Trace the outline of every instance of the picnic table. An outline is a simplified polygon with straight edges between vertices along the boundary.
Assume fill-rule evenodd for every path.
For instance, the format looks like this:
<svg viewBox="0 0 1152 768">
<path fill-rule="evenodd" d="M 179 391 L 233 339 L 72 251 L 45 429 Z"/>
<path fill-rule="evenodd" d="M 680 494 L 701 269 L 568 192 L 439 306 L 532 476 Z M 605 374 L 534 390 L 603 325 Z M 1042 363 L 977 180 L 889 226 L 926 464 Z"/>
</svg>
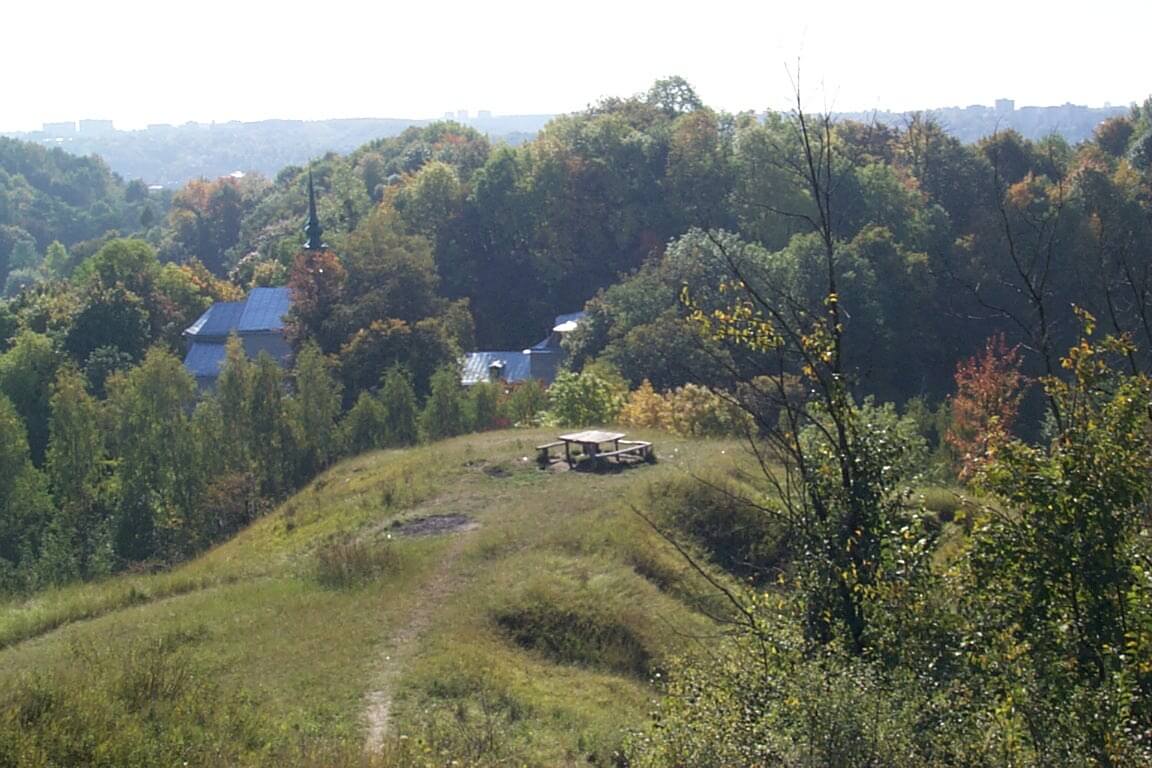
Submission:
<svg viewBox="0 0 1152 768">
<path fill-rule="evenodd" d="M 563 445 L 566 463 L 573 465 L 572 449 L 573 445 L 579 446 L 583 455 L 601 464 L 609 458 L 615 458 L 619 462 L 624 457 L 629 456 L 651 461 L 653 456 L 650 442 L 624 440 L 627 434 L 598 430 L 587 430 L 558 436 L 558 441 L 537 447 L 540 463 L 545 465 L 549 463 L 551 449 Z M 611 450 L 603 450 L 602 446 L 610 445 Z"/>
</svg>

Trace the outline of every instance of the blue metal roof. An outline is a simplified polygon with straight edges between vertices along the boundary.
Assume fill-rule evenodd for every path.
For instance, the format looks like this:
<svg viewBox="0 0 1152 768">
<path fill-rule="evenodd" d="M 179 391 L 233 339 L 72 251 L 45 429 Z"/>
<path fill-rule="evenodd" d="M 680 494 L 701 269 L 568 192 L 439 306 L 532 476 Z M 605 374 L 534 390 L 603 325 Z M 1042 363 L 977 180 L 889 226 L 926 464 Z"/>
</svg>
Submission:
<svg viewBox="0 0 1152 768">
<path fill-rule="evenodd" d="M 490 381 L 489 370 L 492 364 L 498 362 L 503 362 L 502 379 L 510 383 L 526 380 L 531 377 L 530 356 L 522 351 L 482 351 L 465 354 L 461 382 L 466 385 Z"/>
<path fill-rule="evenodd" d="M 237 325 L 244 309 L 245 302 L 220 302 L 214 304 L 207 309 L 194 324 L 185 331 L 185 335 L 203 338 L 226 338 Z"/>
<path fill-rule="evenodd" d="M 222 343 L 216 343 L 201 341 L 193 341 L 190 346 L 184 361 L 185 368 L 197 379 L 215 379 L 218 375 L 226 356 L 226 345 Z"/>
<path fill-rule="evenodd" d="M 561 325 L 567 322 L 577 322 L 586 316 L 586 311 L 581 311 L 579 312 L 562 314 L 555 317 L 554 323 L 553 327 Z"/>
<path fill-rule="evenodd" d="M 245 302 L 243 312 L 236 327 L 239 333 L 266 332 L 278 332 L 284 328 L 284 319 L 291 307 L 291 298 L 290 289 L 286 287 L 277 288 L 254 288 Z"/>
</svg>

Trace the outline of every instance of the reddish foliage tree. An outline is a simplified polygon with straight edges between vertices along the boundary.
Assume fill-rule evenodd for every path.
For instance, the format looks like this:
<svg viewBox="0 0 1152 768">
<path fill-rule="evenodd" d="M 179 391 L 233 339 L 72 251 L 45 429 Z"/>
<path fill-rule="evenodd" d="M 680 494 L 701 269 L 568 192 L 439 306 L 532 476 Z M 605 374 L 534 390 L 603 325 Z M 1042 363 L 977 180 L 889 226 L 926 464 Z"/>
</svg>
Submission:
<svg viewBox="0 0 1152 768">
<path fill-rule="evenodd" d="M 956 393 L 951 400 L 951 425 L 944 438 L 957 457 L 958 473 L 961 480 L 968 480 L 983 463 L 1010 439 L 1026 380 L 1020 369 L 1020 346 L 1007 346 L 1003 333 L 988 339 L 982 353 L 958 364 L 955 375 Z"/>
<path fill-rule="evenodd" d="M 335 353 L 346 338 L 341 329 L 332 327 L 331 316 L 343 295 L 346 277 L 346 272 L 338 256 L 328 249 L 314 251 L 305 249 L 299 252 L 294 263 L 289 280 L 293 303 L 287 321 L 289 336 L 295 347 L 299 347 L 305 339 L 311 338 L 316 341 L 325 354 Z"/>
</svg>

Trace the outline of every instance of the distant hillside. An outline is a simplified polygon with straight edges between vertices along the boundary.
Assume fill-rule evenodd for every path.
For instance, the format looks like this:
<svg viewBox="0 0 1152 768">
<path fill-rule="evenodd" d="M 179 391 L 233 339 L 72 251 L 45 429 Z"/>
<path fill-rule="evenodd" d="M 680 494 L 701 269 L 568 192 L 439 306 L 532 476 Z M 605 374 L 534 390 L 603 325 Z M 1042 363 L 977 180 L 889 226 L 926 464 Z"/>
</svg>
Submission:
<svg viewBox="0 0 1152 768">
<path fill-rule="evenodd" d="M 932 116 L 951 134 L 965 143 L 972 143 L 997 131 L 1013 130 L 1030 140 L 1038 140 L 1053 134 L 1059 134 L 1070 143 L 1074 144 L 1091 137 L 1095 127 L 1108 118 L 1128 114 L 1129 107 L 1113 107 L 1093 108 L 1069 104 L 1047 107 L 1028 106 L 1016 108 L 1010 100 L 1002 100 L 994 107 L 979 105 L 924 110 L 925 114 Z M 843 112 L 836 117 L 866 122 L 873 120 L 895 127 L 904 126 L 912 112 Z"/>
<path fill-rule="evenodd" d="M 271 179 L 286 166 L 299 165 L 330 152 L 345 154 L 373 140 L 397 135 L 410 126 L 426 125 L 436 121 L 393 118 L 366 118 L 311 121 L 287 120 L 150 126 L 144 130 L 116 131 L 108 121 L 86 121 L 52 124 L 44 131 L 8 135 L 64 149 L 73 155 L 99 155 L 124 179 L 142 179 L 149 184 L 175 188 L 194 178 L 215 178 L 237 172 L 257 172 Z M 1128 107 L 1092 108 L 1068 104 L 1054 107 L 1024 107 L 1016 109 L 1001 102 L 1000 107 L 972 106 L 928 110 L 948 131 L 967 144 L 999 130 L 1013 129 L 1032 140 L 1058 133 L 1072 144 L 1090 137 L 1095 126 L 1108 117 L 1127 113 Z M 475 117 L 462 121 L 497 142 L 517 145 L 533 138 L 554 115 Z M 836 114 L 841 119 L 868 121 L 874 118 L 891 126 L 903 125 L 910 113 L 882 112 L 849 112 Z"/>
<path fill-rule="evenodd" d="M 196 177 L 215 178 L 235 172 L 257 172 L 271 179 L 286 166 L 299 165 L 330 152 L 345 154 L 375 139 L 396 136 L 409 126 L 429 124 L 430 120 L 365 118 L 315 121 L 277 120 L 204 124 L 190 123 L 179 126 L 159 125 L 136 131 L 112 131 L 106 122 L 91 127 L 90 121 L 82 121 L 78 132 L 71 123 L 47 125 L 50 130 L 12 136 L 61 148 L 74 155 L 100 155 L 122 178 L 143 180 L 149 184 L 175 188 Z M 465 122 L 496 141 L 518 144 L 530 138 L 553 117 L 548 115 L 479 117 Z"/>
<path fill-rule="evenodd" d="M 79 157 L 72 153 L 30 142 L 0 137 L 0 288 L 10 295 L 29 282 L 38 282 L 44 254 L 53 241 L 58 241 L 70 249 L 82 241 L 94 239 L 112 229 L 127 234 L 138 231 L 164 214 L 166 203 L 163 195 L 150 194 L 146 186 L 139 182 L 125 183 L 100 157 Z M 16 277 L 8 284 L 13 272 Z"/>
</svg>

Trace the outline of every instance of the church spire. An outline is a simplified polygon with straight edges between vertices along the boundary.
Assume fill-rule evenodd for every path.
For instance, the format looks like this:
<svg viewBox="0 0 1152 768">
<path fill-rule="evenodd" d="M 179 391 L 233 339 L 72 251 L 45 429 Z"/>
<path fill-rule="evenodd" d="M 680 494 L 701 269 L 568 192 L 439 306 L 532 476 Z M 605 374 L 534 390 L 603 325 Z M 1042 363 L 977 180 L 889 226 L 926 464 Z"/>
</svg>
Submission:
<svg viewBox="0 0 1152 768">
<path fill-rule="evenodd" d="M 309 210 L 307 223 L 304 230 L 307 238 L 304 248 L 308 250 L 322 250 L 326 247 L 322 240 L 322 229 L 319 222 L 316 210 L 315 194 L 311 170 L 309 167 L 308 180 Z"/>
</svg>

